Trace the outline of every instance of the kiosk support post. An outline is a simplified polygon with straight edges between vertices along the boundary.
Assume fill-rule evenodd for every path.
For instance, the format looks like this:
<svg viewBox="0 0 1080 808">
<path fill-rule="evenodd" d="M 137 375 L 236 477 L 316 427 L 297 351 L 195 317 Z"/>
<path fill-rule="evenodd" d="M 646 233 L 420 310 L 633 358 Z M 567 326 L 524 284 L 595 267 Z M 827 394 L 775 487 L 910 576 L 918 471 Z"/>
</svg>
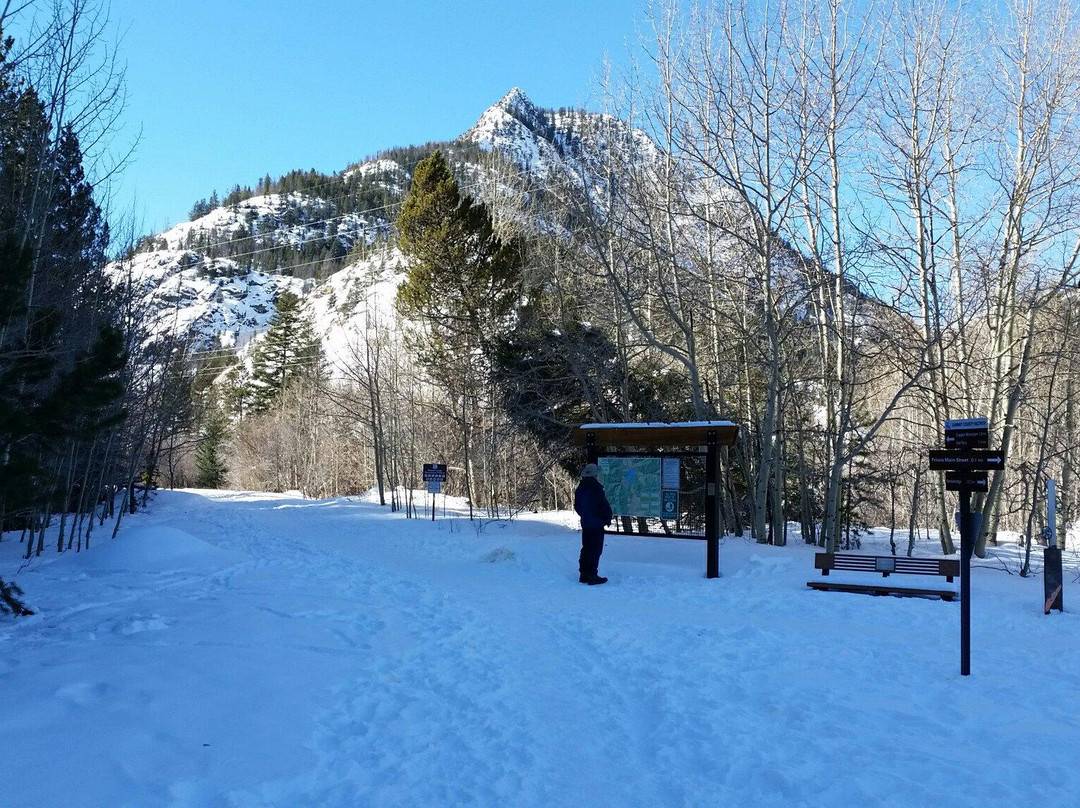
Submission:
<svg viewBox="0 0 1080 808">
<path fill-rule="evenodd" d="M 1047 545 L 1044 550 L 1044 615 L 1055 609 L 1063 613 L 1063 578 L 1062 545 L 1057 539 L 1056 516 L 1056 486 L 1054 480 L 1048 479 L 1046 483 L 1047 491 Z"/>
<path fill-rule="evenodd" d="M 717 435 L 715 431 L 709 431 L 706 437 L 706 485 L 705 508 L 705 529 L 707 548 L 707 579 L 719 578 L 719 516 L 718 511 L 719 493 L 717 489 L 718 481 L 718 462 Z"/>
</svg>

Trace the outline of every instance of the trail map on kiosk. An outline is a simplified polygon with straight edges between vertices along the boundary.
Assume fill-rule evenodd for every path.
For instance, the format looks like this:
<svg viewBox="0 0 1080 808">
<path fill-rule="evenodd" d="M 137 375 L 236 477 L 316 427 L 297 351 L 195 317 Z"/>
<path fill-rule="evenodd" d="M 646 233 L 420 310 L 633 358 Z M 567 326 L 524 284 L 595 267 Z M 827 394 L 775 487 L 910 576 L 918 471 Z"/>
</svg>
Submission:
<svg viewBox="0 0 1080 808">
<path fill-rule="evenodd" d="M 661 486 L 661 458 L 621 457 L 600 457 L 598 463 L 601 472 L 599 477 L 615 515 L 620 516 L 651 517 L 662 517 Z"/>
</svg>

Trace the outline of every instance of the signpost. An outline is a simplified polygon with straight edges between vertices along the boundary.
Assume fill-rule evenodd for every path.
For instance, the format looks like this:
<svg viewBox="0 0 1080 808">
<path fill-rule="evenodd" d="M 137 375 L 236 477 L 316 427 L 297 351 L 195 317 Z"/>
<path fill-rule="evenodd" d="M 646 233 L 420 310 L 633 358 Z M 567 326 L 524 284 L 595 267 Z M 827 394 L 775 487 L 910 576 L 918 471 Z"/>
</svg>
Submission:
<svg viewBox="0 0 1080 808">
<path fill-rule="evenodd" d="M 1063 612 L 1063 580 L 1062 553 L 1057 543 L 1056 534 L 1056 490 L 1055 481 L 1047 479 L 1047 507 L 1048 511 L 1047 538 L 1047 545 L 1044 551 L 1044 614 L 1048 615 L 1054 609 Z"/>
<path fill-rule="evenodd" d="M 432 521 L 435 521 L 435 494 L 440 493 L 442 485 L 447 479 L 447 468 L 446 464 L 434 463 L 424 463 L 423 468 L 422 477 L 423 481 L 427 483 L 428 490 L 432 495 Z"/>
<path fill-rule="evenodd" d="M 988 472 L 1004 469 L 1005 460 L 1003 451 L 989 449 L 989 421 L 985 418 L 946 420 L 944 427 L 944 449 L 930 450 L 929 465 L 931 471 L 944 471 L 946 490 L 959 492 L 960 509 L 957 515 L 961 544 L 960 596 L 961 606 L 961 675 L 970 675 L 970 566 L 976 539 L 981 530 L 982 514 L 971 511 L 971 494 L 988 492 Z"/>
</svg>

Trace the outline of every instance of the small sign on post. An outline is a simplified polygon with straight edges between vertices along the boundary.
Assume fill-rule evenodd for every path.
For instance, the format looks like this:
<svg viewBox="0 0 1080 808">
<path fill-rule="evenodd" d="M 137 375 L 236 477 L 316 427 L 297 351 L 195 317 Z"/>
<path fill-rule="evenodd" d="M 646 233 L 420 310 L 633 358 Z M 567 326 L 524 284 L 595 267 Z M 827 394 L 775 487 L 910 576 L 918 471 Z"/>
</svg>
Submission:
<svg viewBox="0 0 1080 808">
<path fill-rule="evenodd" d="M 969 471 L 945 471 L 945 487 L 947 491 L 958 491 L 967 490 L 973 492 L 985 493 L 989 490 L 987 472 Z"/>
<path fill-rule="evenodd" d="M 428 482 L 445 482 L 447 478 L 447 469 L 446 464 L 434 463 L 425 463 L 423 467 L 423 481 Z"/>
<path fill-rule="evenodd" d="M 929 451 L 929 467 L 931 471 L 958 471 L 962 472 L 995 471 L 1004 467 L 1004 453 L 1000 450 L 978 449 L 939 449 Z"/>
<path fill-rule="evenodd" d="M 985 418 L 946 420 L 944 429 L 945 445 L 947 449 L 987 449 L 989 445 L 989 421 Z"/>
<path fill-rule="evenodd" d="M 426 463 L 423 465 L 422 480 L 427 483 L 428 492 L 432 495 L 432 521 L 435 521 L 435 499 L 434 495 L 441 492 L 442 484 L 447 480 L 447 468 L 446 464 L 440 463 Z"/>
</svg>

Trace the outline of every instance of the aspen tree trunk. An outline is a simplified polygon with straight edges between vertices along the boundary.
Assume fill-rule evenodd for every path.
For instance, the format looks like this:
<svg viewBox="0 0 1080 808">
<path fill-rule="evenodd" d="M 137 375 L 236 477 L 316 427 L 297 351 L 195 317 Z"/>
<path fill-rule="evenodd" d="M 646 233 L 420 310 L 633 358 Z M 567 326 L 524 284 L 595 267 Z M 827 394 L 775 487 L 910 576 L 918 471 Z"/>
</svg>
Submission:
<svg viewBox="0 0 1080 808">
<path fill-rule="evenodd" d="M 1016 414 L 1019 407 L 1030 367 L 1031 354 L 1034 334 L 1035 308 L 1029 308 L 1024 332 L 1021 338 L 1021 356 L 1016 378 L 1006 402 L 1000 447 L 1005 459 L 1005 468 L 1008 468 L 1010 451 L 1015 429 Z M 993 473 L 993 478 L 983 506 L 983 529 L 976 543 L 975 553 L 981 557 L 985 554 L 985 548 L 990 536 L 996 536 L 1000 514 L 1001 500 L 1005 477 L 1004 470 Z"/>
<path fill-rule="evenodd" d="M 63 552 L 63 541 L 73 485 L 73 478 L 77 456 L 76 453 L 76 442 L 71 439 L 67 465 L 67 471 L 64 489 L 64 499 L 58 531 L 57 548 L 58 553 Z"/>
<path fill-rule="evenodd" d="M 912 489 L 912 496 L 911 509 L 909 517 L 907 556 L 912 557 L 917 535 L 917 523 L 920 500 L 921 471 L 917 466 L 914 475 L 914 483 Z"/>
<path fill-rule="evenodd" d="M 1061 484 L 1059 496 L 1062 517 L 1061 526 L 1058 532 L 1058 546 L 1065 550 L 1068 530 L 1077 517 L 1076 500 L 1075 460 L 1076 448 L 1075 441 L 1078 435 L 1078 425 L 1076 399 L 1079 392 L 1076 385 L 1077 363 L 1074 355 L 1073 361 L 1066 370 L 1065 414 L 1066 447 L 1062 461 Z M 1071 319 L 1072 309 L 1070 304 L 1069 315 Z M 1071 335 L 1072 328 L 1065 331 Z"/>
</svg>

